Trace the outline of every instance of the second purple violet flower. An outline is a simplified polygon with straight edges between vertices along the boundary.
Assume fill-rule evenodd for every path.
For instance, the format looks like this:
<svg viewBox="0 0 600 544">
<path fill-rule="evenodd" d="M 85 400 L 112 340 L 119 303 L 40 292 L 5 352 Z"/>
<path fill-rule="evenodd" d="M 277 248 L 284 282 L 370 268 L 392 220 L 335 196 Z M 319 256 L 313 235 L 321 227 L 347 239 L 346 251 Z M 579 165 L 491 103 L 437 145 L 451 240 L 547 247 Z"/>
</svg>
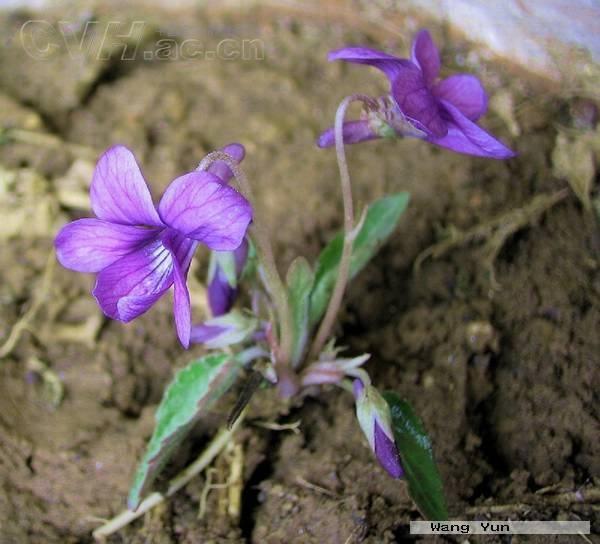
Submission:
<svg viewBox="0 0 600 544">
<path fill-rule="evenodd" d="M 400 58 L 383 52 L 365 47 L 347 47 L 332 51 L 327 55 L 330 61 L 339 60 L 372 66 L 384 72 L 390 83 L 390 95 L 366 100 L 363 116 L 360 120 L 345 122 L 343 130 L 344 143 L 352 144 L 384 137 L 415 137 L 459 153 L 504 160 L 513 157 L 515 153 L 476 123 L 486 113 L 488 101 L 486 92 L 478 79 L 471 74 L 457 74 L 438 81 L 441 63 L 439 52 L 427 30 L 422 30 L 416 36 L 412 46 L 411 59 Z M 323 148 L 334 146 L 334 129 L 329 127 L 318 139 L 318 145 Z"/>
</svg>

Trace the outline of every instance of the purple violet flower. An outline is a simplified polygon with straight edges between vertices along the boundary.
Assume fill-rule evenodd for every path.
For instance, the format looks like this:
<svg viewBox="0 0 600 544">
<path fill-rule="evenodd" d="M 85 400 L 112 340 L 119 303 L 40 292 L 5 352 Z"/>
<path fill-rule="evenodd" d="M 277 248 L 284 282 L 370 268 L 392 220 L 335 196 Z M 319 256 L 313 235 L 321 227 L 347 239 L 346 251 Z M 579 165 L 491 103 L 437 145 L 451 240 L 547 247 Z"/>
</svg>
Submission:
<svg viewBox="0 0 600 544">
<path fill-rule="evenodd" d="M 487 96 L 480 82 L 475 76 L 467 74 L 457 74 L 438 81 L 440 66 L 439 52 L 427 30 L 422 30 L 416 35 L 412 48 L 411 59 L 402 59 L 367 47 L 347 47 L 332 51 L 328 54 L 328 61 L 339 60 L 373 66 L 383 71 L 390 81 L 390 95 L 375 100 L 365 106 L 365 114 L 361 120 L 344 123 L 343 131 L 344 143 L 352 144 L 383 137 L 398 137 L 407 136 L 421 138 L 433 144 L 461 153 L 496 159 L 508 159 L 516 154 L 475 123 L 487 112 Z M 333 146 L 335 142 L 334 129 L 329 127 L 318 139 L 318 146 L 322 148 Z"/>
<path fill-rule="evenodd" d="M 388 404 L 378 391 L 371 385 L 365 386 L 359 378 L 353 382 L 354 395 L 356 400 L 356 411 L 358 420 L 371 448 L 382 467 L 394 478 L 401 478 L 404 473 L 391 427 L 391 416 Z"/>
<path fill-rule="evenodd" d="M 232 307 L 238 294 L 237 285 L 237 280 L 241 275 L 247 260 L 249 248 L 247 240 L 245 238 L 239 247 L 232 252 L 212 252 L 207 281 L 207 297 L 213 318 L 226 314 Z M 224 161 L 216 161 L 209 166 L 207 171 L 216 175 L 224 184 L 228 184 L 234 174 Z M 245 156 L 245 149 L 241 144 L 233 143 L 224 147 L 220 150 L 229 155 L 239 164 Z"/>
<path fill-rule="evenodd" d="M 97 217 L 77 220 L 62 228 L 55 240 L 58 260 L 65 267 L 79 272 L 98 273 L 93 294 L 102 310 L 108 317 L 125 322 L 131 321 L 146 311 L 174 284 L 174 313 L 177 332 L 182 345 L 187 348 L 190 340 L 191 318 L 190 300 L 186 279 L 192 257 L 199 241 L 216 251 L 232 251 L 240 246 L 252 217 L 251 206 L 247 200 L 213 173 L 196 171 L 185 174 L 175 179 L 166 190 L 158 206 L 153 204 L 148 187 L 132 152 L 121 145 L 109 148 L 100 158 L 95 169 L 90 191 L 92 209 Z"/>
</svg>

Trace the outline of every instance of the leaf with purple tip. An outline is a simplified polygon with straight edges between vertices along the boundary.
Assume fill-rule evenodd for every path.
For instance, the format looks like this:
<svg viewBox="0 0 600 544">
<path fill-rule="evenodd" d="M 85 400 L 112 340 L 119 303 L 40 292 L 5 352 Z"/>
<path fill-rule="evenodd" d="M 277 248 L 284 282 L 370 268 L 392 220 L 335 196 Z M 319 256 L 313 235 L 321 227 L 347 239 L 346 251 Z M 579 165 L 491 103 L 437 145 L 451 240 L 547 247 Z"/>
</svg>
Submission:
<svg viewBox="0 0 600 544">
<path fill-rule="evenodd" d="M 384 392 L 383 396 L 390 408 L 392 424 L 392 429 L 411 497 L 420 511 L 426 519 L 440 521 L 448 519 L 441 477 L 434 459 L 431 441 L 420 420 L 408 402 L 402 399 L 395 392 Z"/>
</svg>

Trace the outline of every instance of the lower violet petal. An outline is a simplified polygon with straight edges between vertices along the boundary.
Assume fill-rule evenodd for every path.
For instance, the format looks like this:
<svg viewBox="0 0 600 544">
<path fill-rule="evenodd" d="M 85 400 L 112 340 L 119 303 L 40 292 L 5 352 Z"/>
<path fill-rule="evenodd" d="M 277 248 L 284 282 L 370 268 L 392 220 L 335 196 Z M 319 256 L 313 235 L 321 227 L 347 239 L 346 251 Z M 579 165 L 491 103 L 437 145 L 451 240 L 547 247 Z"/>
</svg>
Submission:
<svg viewBox="0 0 600 544">
<path fill-rule="evenodd" d="M 187 349 L 190 343 L 191 323 L 191 305 L 189 291 L 187 287 L 186 276 L 187 270 L 183 270 L 177 258 L 173 258 L 173 265 L 174 291 L 174 314 L 177 333 L 181 344 Z"/>
<path fill-rule="evenodd" d="M 129 322 L 149 309 L 173 283 L 173 258 L 170 252 L 164 245 L 159 235 L 151 241 L 142 247 L 120 259 L 104 269 L 98 274 L 93 294 L 103 311 L 108 317 L 125 322 Z"/>
<path fill-rule="evenodd" d="M 453 150 L 455 152 L 496 159 L 507 159 L 515 156 L 516 154 L 493 136 L 463 115 L 456 107 L 446 101 L 441 101 L 449 115 L 448 129 L 448 134 L 441 138 L 436 138 L 431 136 L 427 138 L 430 143 Z"/>
</svg>

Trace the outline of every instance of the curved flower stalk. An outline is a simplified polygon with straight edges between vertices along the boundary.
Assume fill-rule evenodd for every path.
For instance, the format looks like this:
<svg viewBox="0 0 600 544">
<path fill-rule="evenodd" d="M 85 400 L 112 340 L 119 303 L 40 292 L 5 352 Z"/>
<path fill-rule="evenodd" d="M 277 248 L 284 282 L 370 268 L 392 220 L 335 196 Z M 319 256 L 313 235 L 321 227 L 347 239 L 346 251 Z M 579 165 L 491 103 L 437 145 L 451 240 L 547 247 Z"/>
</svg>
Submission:
<svg viewBox="0 0 600 544">
<path fill-rule="evenodd" d="M 252 210 L 248 201 L 234 189 L 228 186 L 214 173 L 202 171 L 189 172 L 175 179 L 166 190 L 157 207 L 153 204 L 148 187 L 132 152 L 124 146 L 119 145 L 110 148 L 101 156 L 95 169 L 90 191 L 92 208 L 96 217 L 74 221 L 62 228 L 55 241 L 58 259 L 62 265 L 76 271 L 98 274 L 93 294 L 102 310 L 108 317 L 125 322 L 131 321 L 146 311 L 174 284 L 174 311 L 177 334 L 182 345 L 187 348 L 190 341 L 191 319 L 190 299 L 186 279 L 192 257 L 199 242 L 216 251 L 232 251 L 238 248 L 243 240 L 252 217 Z"/>
<path fill-rule="evenodd" d="M 487 111 L 487 95 L 477 77 L 467 74 L 456 74 L 439 81 L 440 61 L 439 52 L 427 30 L 421 30 L 416 36 L 412 46 L 411 59 L 404 59 L 365 47 L 347 47 L 329 52 L 329 61 L 339 60 L 372 66 L 384 72 L 390 83 L 390 94 L 378 99 L 374 98 L 366 102 L 362 119 L 344 123 L 344 143 L 352 144 L 384 137 L 415 137 L 459 153 L 504 160 L 516 154 L 476 123 Z M 329 128 L 318 139 L 318 146 L 324 148 L 333 146 L 335 141 L 334 128 Z"/>
</svg>

